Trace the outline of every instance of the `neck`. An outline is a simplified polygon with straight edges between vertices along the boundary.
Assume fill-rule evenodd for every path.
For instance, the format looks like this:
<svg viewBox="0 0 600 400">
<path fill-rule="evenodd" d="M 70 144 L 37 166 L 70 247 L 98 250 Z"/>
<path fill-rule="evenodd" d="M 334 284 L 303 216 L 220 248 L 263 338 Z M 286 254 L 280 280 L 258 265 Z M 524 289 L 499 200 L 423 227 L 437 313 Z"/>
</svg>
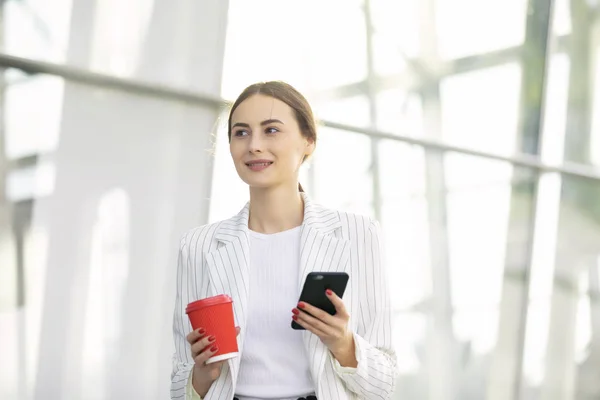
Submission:
<svg viewBox="0 0 600 400">
<path fill-rule="evenodd" d="M 270 234 L 292 229 L 302 224 L 304 217 L 304 203 L 301 195 L 298 191 L 297 184 L 292 187 L 258 188 L 250 188 L 250 211 L 248 225 L 251 230 L 262 233 Z"/>
</svg>

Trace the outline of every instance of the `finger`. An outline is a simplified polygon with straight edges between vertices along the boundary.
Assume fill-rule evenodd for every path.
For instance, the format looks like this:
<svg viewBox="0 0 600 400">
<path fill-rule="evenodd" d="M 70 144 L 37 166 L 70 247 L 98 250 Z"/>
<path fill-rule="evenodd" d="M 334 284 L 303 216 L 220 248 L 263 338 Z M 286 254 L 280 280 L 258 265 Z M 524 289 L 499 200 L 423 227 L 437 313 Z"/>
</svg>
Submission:
<svg viewBox="0 0 600 400">
<path fill-rule="evenodd" d="M 345 316 L 349 315 L 348 314 L 345 305 L 343 301 L 336 293 L 329 289 L 325 291 L 327 296 L 334 306 L 336 310 L 336 313 Z"/>
<path fill-rule="evenodd" d="M 191 344 L 195 343 L 198 340 L 203 337 L 206 333 L 206 332 L 203 328 L 199 328 L 192 331 L 186 336 L 186 340 Z"/>
<path fill-rule="evenodd" d="M 194 358 L 195 364 L 201 366 L 206 364 L 204 363 L 218 351 L 218 347 L 217 345 L 213 345 L 213 346 L 205 348 L 195 357 Z"/>
<path fill-rule="evenodd" d="M 324 339 L 329 336 L 324 332 L 320 330 L 316 327 L 310 324 L 305 320 L 300 318 L 296 315 L 292 317 L 294 321 L 307 330 L 318 336 L 320 339 Z"/>
<path fill-rule="evenodd" d="M 338 327 L 339 322 L 334 320 L 335 324 L 331 325 L 324 322 L 304 312 L 300 312 L 297 314 L 293 311 L 296 317 L 296 321 L 302 321 L 305 325 L 310 326 L 328 336 L 335 337 L 338 330 L 340 330 Z"/>
<path fill-rule="evenodd" d="M 238 325 L 236 328 L 236 336 L 240 334 L 241 330 L 241 329 Z"/>
<path fill-rule="evenodd" d="M 205 349 L 211 345 L 217 339 L 212 335 L 204 337 L 203 338 L 195 342 L 191 347 L 192 357 L 194 358 Z"/>
<path fill-rule="evenodd" d="M 334 324 L 335 317 L 324 311 L 323 310 L 304 302 L 299 302 L 298 307 L 299 309 L 308 313 L 327 324 L 330 325 Z"/>
</svg>

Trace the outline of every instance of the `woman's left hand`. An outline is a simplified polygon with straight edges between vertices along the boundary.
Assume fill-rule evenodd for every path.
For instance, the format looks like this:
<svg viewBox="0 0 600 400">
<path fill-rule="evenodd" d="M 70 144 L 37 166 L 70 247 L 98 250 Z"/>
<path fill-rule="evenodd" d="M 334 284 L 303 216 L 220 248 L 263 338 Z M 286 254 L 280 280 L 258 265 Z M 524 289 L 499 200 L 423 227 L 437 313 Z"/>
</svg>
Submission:
<svg viewBox="0 0 600 400">
<path fill-rule="evenodd" d="M 343 366 L 353 366 L 356 362 L 354 347 L 354 338 L 352 333 L 348 328 L 348 324 L 350 316 L 342 300 L 333 291 L 327 290 L 326 294 L 335 307 L 336 314 L 332 315 L 316 307 L 304 302 L 300 302 L 297 307 L 292 310 L 293 314 L 292 319 L 307 330 L 318 336 Z"/>
</svg>

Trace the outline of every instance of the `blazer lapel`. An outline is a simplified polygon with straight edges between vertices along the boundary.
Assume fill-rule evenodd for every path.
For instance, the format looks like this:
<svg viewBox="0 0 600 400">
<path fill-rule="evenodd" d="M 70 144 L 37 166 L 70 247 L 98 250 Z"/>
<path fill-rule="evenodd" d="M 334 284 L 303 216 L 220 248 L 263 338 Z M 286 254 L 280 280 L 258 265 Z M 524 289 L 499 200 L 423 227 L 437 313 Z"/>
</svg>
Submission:
<svg viewBox="0 0 600 400">
<path fill-rule="evenodd" d="M 246 327 L 249 286 L 249 264 L 250 256 L 248 224 L 249 208 L 249 202 L 236 217 L 221 222 L 214 237 L 220 242 L 216 249 L 206 254 L 206 260 L 208 267 L 211 295 L 226 294 L 232 298 L 233 302 L 234 317 L 236 326 Z M 221 374 L 219 380 L 223 379 L 222 384 L 231 387 L 233 393 L 239 370 L 240 357 L 227 360 L 231 375 L 232 381 L 228 381 L 230 374 Z M 246 330 L 242 329 L 238 339 L 240 355 L 243 349 Z"/>
<path fill-rule="evenodd" d="M 298 293 L 300 293 L 307 275 L 312 271 L 325 272 L 346 272 L 350 255 L 350 241 L 336 236 L 336 231 L 341 228 L 340 216 L 336 211 L 323 208 L 313 203 L 304 193 L 305 212 L 301 238 L 301 255 L 298 284 Z M 310 364 L 313 381 L 317 389 L 317 397 L 323 398 L 321 391 L 321 379 L 327 358 L 328 349 L 317 336 L 308 331 L 303 331 L 303 339 Z"/>
</svg>

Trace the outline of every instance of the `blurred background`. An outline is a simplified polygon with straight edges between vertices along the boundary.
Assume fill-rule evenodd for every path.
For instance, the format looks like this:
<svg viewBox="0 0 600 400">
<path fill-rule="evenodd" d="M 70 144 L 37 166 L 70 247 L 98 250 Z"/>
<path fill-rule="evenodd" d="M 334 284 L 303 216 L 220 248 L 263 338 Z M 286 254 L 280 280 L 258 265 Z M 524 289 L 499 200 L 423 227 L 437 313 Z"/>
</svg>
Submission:
<svg viewBox="0 0 600 400">
<path fill-rule="evenodd" d="M 370 215 L 380 220 L 385 234 L 386 262 L 395 309 L 396 347 L 401 375 L 396 398 L 406 400 L 600 399 L 600 1 L 594 0 L 307 0 L 300 2 L 269 0 L 2 0 L 0 10 L 0 287 L 0 399 L 168 399 L 173 346 L 171 333 L 178 241 L 187 229 L 234 215 L 246 202 L 249 194 L 230 161 L 225 127 L 228 103 L 251 82 L 281 78 L 299 88 L 312 103 L 321 124 L 316 155 L 303 169 L 301 183 L 312 198 L 326 206 Z"/>
</svg>

